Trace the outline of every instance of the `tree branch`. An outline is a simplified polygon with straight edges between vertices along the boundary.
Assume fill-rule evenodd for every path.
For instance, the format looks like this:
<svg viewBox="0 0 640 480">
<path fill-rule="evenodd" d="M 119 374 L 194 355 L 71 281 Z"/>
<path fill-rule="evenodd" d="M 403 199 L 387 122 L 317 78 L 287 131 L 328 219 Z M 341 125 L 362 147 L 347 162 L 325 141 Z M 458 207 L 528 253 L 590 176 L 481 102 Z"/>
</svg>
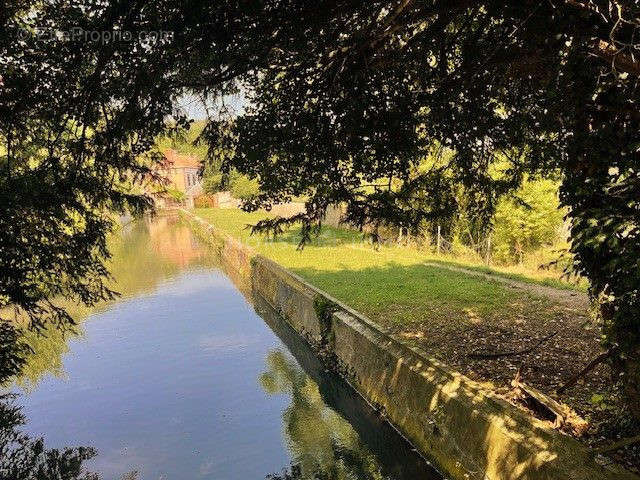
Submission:
<svg viewBox="0 0 640 480">
<path fill-rule="evenodd" d="M 516 351 L 505 352 L 491 353 L 483 354 L 485 353 L 471 353 L 467 355 L 469 358 L 484 359 L 493 359 L 500 358 L 508 356 L 513 356 L 525 354 L 530 353 L 540 347 L 541 345 L 557 335 L 557 331 L 546 336 L 541 339 L 534 345 L 528 348 Z"/>
<path fill-rule="evenodd" d="M 560 387 L 556 391 L 556 393 L 560 394 L 576 383 L 581 378 L 587 373 L 593 369 L 598 365 L 613 355 L 617 351 L 617 347 L 614 347 L 609 350 L 601 354 L 595 358 L 586 366 L 579 372 L 573 376 L 568 380 Z"/>
<path fill-rule="evenodd" d="M 635 60 L 632 56 L 623 53 L 611 43 L 601 39 L 594 40 L 594 44 L 591 48 L 591 53 L 601 59 L 610 63 L 615 70 L 634 75 L 640 77 L 640 61 Z"/>
</svg>

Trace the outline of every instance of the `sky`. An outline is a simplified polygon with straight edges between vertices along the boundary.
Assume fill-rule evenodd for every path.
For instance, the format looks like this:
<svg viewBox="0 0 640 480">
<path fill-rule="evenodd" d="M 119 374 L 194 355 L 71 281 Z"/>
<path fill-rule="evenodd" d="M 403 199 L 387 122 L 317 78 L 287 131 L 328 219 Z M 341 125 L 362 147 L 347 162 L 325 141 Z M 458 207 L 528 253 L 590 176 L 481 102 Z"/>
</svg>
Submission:
<svg viewBox="0 0 640 480">
<path fill-rule="evenodd" d="M 190 119 L 197 120 L 203 120 L 208 117 L 207 112 L 212 116 L 216 116 L 223 104 L 229 109 L 232 114 L 237 115 L 243 113 L 247 104 L 247 100 L 243 93 L 235 95 L 226 95 L 222 100 L 210 101 L 206 103 L 199 97 L 195 95 L 185 95 L 178 100 L 178 104 L 187 114 Z"/>
</svg>

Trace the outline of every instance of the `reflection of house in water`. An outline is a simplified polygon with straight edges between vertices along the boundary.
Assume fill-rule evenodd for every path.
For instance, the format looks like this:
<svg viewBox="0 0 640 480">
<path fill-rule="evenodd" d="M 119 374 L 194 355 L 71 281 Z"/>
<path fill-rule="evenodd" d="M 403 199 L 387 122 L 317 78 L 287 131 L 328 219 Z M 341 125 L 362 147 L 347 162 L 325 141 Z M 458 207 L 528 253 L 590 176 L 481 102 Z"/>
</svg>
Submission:
<svg viewBox="0 0 640 480">
<path fill-rule="evenodd" d="M 172 149 L 168 149 L 163 152 L 165 160 L 157 171 L 160 175 L 167 179 L 168 183 L 164 188 L 165 192 L 153 195 L 158 207 L 166 207 L 173 203 L 177 203 L 174 198 L 176 191 L 184 195 L 184 201 L 187 206 L 193 206 L 193 198 L 202 194 L 202 179 L 200 173 L 200 161 L 194 156 L 181 154 Z M 173 191 L 174 195 L 170 195 Z"/>
<path fill-rule="evenodd" d="M 204 253 L 189 229 L 183 225 L 176 225 L 177 218 L 168 216 L 160 216 L 155 218 L 153 222 L 149 222 L 148 226 L 151 245 L 154 251 L 165 259 L 178 266 L 183 267 L 195 263 L 196 260 L 202 257 Z"/>
</svg>

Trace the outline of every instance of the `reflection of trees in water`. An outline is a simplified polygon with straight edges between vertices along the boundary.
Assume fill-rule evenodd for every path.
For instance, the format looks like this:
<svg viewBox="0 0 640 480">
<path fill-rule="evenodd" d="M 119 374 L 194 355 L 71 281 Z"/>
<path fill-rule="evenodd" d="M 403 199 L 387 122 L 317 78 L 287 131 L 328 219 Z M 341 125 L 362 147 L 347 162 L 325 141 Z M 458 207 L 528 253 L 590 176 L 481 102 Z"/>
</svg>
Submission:
<svg viewBox="0 0 640 480">
<path fill-rule="evenodd" d="M 0 396 L 0 479 L 15 480 L 100 480 L 101 476 L 96 473 L 87 471 L 85 465 L 86 461 L 96 456 L 96 450 L 90 447 L 69 447 L 62 449 L 47 449 L 42 438 L 32 438 L 22 432 L 21 427 L 27 422 L 20 407 L 15 405 L 14 401 L 15 395 L 6 394 Z M 137 480 L 137 472 L 129 472 L 121 477 L 121 480 Z"/>
<path fill-rule="evenodd" d="M 83 465 L 85 461 L 95 456 L 95 450 L 88 447 L 66 448 L 61 450 L 55 449 L 46 449 L 41 438 L 33 439 L 21 432 L 20 427 L 25 424 L 25 418 L 20 408 L 14 405 L 12 396 L 3 394 L 0 398 L 0 478 L 16 480 L 34 480 L 38 479 L 55 480 L 98 480 L 100 476 L 86 471 Z"/>
<path fill-rule="evenodd" d="M 271 395 L 284 393 L 291 395 L 291 403 L 282 416 L 292 458 L 292 466 L 288 471 L 267 477 L 274 480 L 305 479 L 313 480 L 380 479 L 384 478 L 375 458 L 361 442 L 357 434 L 350 424 L 324 403 L 318 387 L 292 359 L 288 358 L 282 351 L 274 350 L 269 353 L 267 359 L 268 370 L 260 376 L 260 382 L 264 390 Z"/>
<path fill-rule="evenodd" d="M 120 293 L 125 298 L 153 290 L 160 282 L 177 274 L 187 264 L 202 263 L 208 259 L 192 240 L 191 233 L 187 226 L 175 217 L 158 217 L 150 221 L 144 220 L 133 222 L 122 228 L 121 232 L 110 238 L 109 245 L 112 256 L 109 266 L 113 279 L 109 284 L 110 288 Z M 59 377 L 64 375 L 62 358 L 68 351 L 68 339 L 82 334 L 82 322 L 90 315 L 106 308 L 110 304 L 104 303 L 91 307 L 69 303 L 61 300 L 56 303 L 64 307 L 71 315 L 77 323 L 73 331 L 62 332 L 53 324 L 39 332 L 26 329 L 22 333 L 23 341 L 32 349 L 26 355 L 16 383 L 26 390 L 33 390 L 41 378 L 47 373 Z M 13 375 L 15 371 L 7 372 L 6 377 Z M 9 365 L 9 362 L 0 362 L 0 365 Z"/>
<path fill-rule="evenodd" d="M 185 225 L 168 218 L 159 218 L 152 221 L 138 221 L 130 224 L 110 239 L 110 250 L 113 254 L 110 267 L 113 278 L 109 286 L 126 297 L 153 290 L 160 282 L 174 275 L 188 264 L 209 261 L 207 257 L 193 251 L 197 246 L 189 241 L 190 233 Z M 0 395 L 0 479 L 27 480 L 97 480 L 101 478 L 98 474 L 85 471 L 84 463 L 96 455 L 96 451 L 90 447 L 72 447 L 61 449 L 46 449 L 42 438 L 31 438 L 20 430 L 26 420 L 20 408 L 14 404 L 15 395 Z M 80 305 L 71 304 L 63 299 L 55 303 L 64 306 L 78 324 L 73 331 L 61 331 L 52 324 L 38 332 L 21 326 L 19 317 L 14 325 L 0 324 L 0 385 L 13 381 L 28 391 L 35 388 L 40 379 L 47 373 L 61 377 L 64 373 L 62 358 L 69 350 L 68 338 L 82 334 L 82 321 L 91 314 L 107 307 L 108 303 L 103 303 L 90 308 Z M 4 343 L 9 344 L 12 334 L 20 334 L 21 341 L 11 343 L 11 348 L 4 348 Z M 123 475 L 120 480 L 137 480 L 137 471 Z"/>
<path fill-rule="evenodd" d="M 25 390 L 30 391 L 34 390 L 41 378 L 46 374 L 51 374 L 57 377 L 62 377 L 64 373 L 62 358 L 69 350 L 67 342 L 70 336 L 75 336 L 81 332 L 81 326 L 76 326 L 73 332 L 68 332 L 64 333 L 55 328 L 48 328 L 41 333 L 30 331 L 25 332 L 23 336 L 26 342 L 33 350 L 26 358 L 26 362 L 22 368 L 19 376 L 16 380 L 16 384 L 20 386 Z"/>
</svg>

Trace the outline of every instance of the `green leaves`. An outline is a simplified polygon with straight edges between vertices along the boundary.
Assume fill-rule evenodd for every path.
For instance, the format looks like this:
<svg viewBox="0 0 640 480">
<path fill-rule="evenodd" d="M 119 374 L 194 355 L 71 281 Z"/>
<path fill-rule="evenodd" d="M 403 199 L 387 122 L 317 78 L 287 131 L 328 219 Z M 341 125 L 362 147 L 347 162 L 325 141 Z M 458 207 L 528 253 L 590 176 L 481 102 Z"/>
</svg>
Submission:
<svg viewBox="0 0 640 480">
<path fill-rule="evenodd" d="M 91 5 L 9 2 L 1 19 L 0 170 L 0 230 L 4 235 L 0 253 L 0 297 L 29 311 L 35 323 L 46 317 L 41 305 L 54 292 L 90 303 L 109 293 L 100 284 L 106 252 L 104 236 L 113 223 L 106 210 L 145 212 L 150 200 L 130 187 L 150 173 L 149 164 L 141 161 L 170 120 L 182 128 L 189 122 L 172 104 L 188 90 L 208 100 L 242 88 L 250 103 L 233 125 L 216 117 L 201 135 L 215 147 L 208 160 L 260 182 L 260 192 L 245 205 L 253 209 L 305 195 L 307 212 L 292 219 L 271 220 L 258 226 L 274 231 L 297 220 L 303 221 L 303 238 L 308 238 L 331 204 L 346 204 L 347 219 L 360 226 L 390 225 L 413 230 L 438 217 L 451 219 L 463 212 L 455 188 L 464 187 L 466 213 L 484 230 L 501 196 L 517 189 L 526 175 L 561 174 L 561 204 L 568 208 L 576 268 L 591 281 L 593 298 L 605 298 L 600 309 L 609 340 L 628 349 L 640 343 L 640 274 L 636 266 L 640 251 L 640 176 L 637 147 L 640 141 L 636 60 L 622 56 L 638 47 L 638 2 L 618 2 L 619 8 L 609 10 L 607 1 L 597 1 L 598 9 L 584 9 L 577 1 L 564 4 L 485 1 L 461 7 L 457 2 L 411 2 L 389 17 L 387 2 L 313 1 L 217 2 L 160 0 L 150 8 L 146 2 L 109 2 Z M 85 30 L 174 31 L 173 39 L 158 43 L 49 41 L 33 36 L 15 38 L 26 22 L 31 29 L 41 24 L 64 31 L 77 26 Z M 546 219 L 525 217 L 518 222 L 524 238 L 540 241 Z M 451 154 L 428 173 L 416 168 L 437 144 Z M 509 167 L 500 179 L 491 172 L 497 155 L 508 157 Z M 622 52 L 612 60 L 598 45 L 602 42 Z M 69 217 L 79 221 L 69 234 Z"/>
<path fill-rule="evenodd" d="M 464 213 L 477 231 L 485 230 L 501 196 L 515 191 L 526 176 L 560 176 L 560 205 L 567 208 L 576 270 L 591 281 L 593 299 L 601 299 L 600 313 L 609 341 L 629 349 L 640 343 L 639 305 L 640 273 L 636 267 L 640 251 L 640 176 L 637 147 L 640 137 L 638 74 L 612 75 L 612 61 L 593 48 L 595 38 L 625 49 L 639 41 L 631 32 L 640 27 L 634 19 L 631 28 L 620 28 L 619 14 L 626 19 L 640 18 L 639 5 L 623 1 L 617 14 L 603 0 L 596 14 L 577 5 L 536 4 L 484 1 L 465 9 L 446 2 L 413 2 L 385 25 L 382 3 L 319 2 L 323 14 L 316 18 L 299 15 L 296 26 L 283 19 L 281 26 L 291 36 L 269 52 L 269 60 L 242 76 L 252 104 L 235 123 L 235 155 L 227 164 L 260 181 L 261 195 L 247 206 L 256 208 L 308 194 L 307 212 L 295 217 L 304 223 L 303 232 L 310 232 L 310 224 L 320 222 L 329 204 L 345 204 L 347 221 L 374 229 L 384 225 L 417 230 L 436 217 L 451 219 Z M 548 241 L 561 214 L 549 197 L 539 192 L 530 198 L 544 214 L 536 216 L 515 203 L 500 213 L 500 234 L 510 246 L 506 256 Z M 434 145 L 441 145 L 452 154 L 437 173 L 422 176 L 414 170 Z M 275 219 L 257 226 L 274 232 L 294 219 Z M 509 164 L 502 177 L 493 174 L 492 167 L 500 154 Z M 458 188 L 465 190 L 464 201 L 451 202 Z"/>
<path fill-rule="evenodd" d="M 494 228 L 492 240 L 497 251 L 494 257 L 498 260 L 519 260 L 523 254 L 536 249 L 546 244 L 551 244 L 560 238 L 563 221 L 564 213 L 560 207 L 557 195 L 558 184 L 550 180 L 525 181 L 515 198 L 505 198 L 498 203 L 494 220 Z"/>
</svg>

